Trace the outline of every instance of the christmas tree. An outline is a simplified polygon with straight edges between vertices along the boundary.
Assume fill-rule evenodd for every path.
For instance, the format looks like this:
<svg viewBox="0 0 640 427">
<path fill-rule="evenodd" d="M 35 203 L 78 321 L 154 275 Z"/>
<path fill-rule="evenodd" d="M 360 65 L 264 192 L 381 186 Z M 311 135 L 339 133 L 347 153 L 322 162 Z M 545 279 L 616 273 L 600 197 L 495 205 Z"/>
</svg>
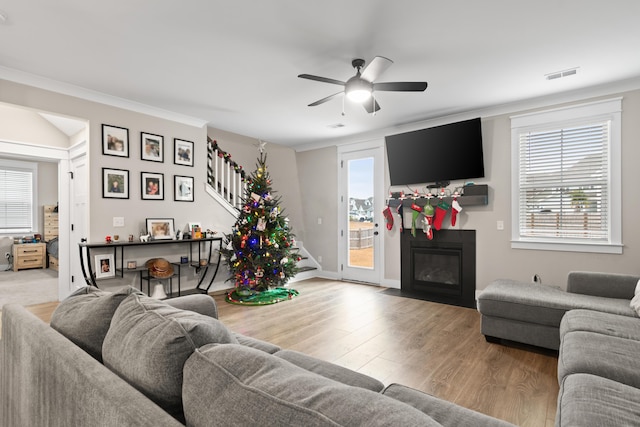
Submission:
<svg viewBox="0 0 640 427">
<path fill-rule="evenodd" d="M 263 143 L 261 146 L 256 170 L 248 177 L 245 193 L 242 199 L 243 206 L 231 233 L 225 235 L 226 246 L 222 251 L 231 273 L 230 280 L 235 280 L 235 294 L 239 296 L 264 292 L 284 284 L 298 272 L 297 263 L 300 259 L 295 248 L 295 240 L 288 224 L 288 218 L 283 216 L 283 210 L 280 206 L 280 197 L 276 197 L 271 187 L 272 182 L 267 169 Z"/>
</svg>

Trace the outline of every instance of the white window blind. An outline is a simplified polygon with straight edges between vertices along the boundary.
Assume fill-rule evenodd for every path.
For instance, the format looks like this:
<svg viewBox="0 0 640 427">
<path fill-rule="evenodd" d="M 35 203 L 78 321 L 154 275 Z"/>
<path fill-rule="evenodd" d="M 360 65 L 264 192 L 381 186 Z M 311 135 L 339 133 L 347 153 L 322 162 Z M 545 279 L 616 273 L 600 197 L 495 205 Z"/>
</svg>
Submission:
<svg viewBox="0 0 640 427">
<path fill-rule="evenodd" d="M 603 121 L 585 125 L 534 132 L 524 132 L 519 135 L 520 166 L 519 171 L 520 190 L 519 211 L 520 236 L 525 238 L 534 237 L 557 238 L 607 242 L 609 237 L 608 201 L 609 197 L 609 157 L 610 121 Z"/>
<path fill-rule="evenodd" d="M 12 233 L 31 232 L 33 229 L 33 194 L 34 172 L 30 170 L 26 170 L 7 168 L 0 165 L 0 233 Z"/>
<path fill-rule="evenodd" d="M 614 98 L 529 113 L 511 117 L 512 139 L 512 236 L 511 247 L 517 249 L 553 250 L 618 254 L 622 253 L 621 208 L 621 132 L 622 98 Z"/>
</svg>

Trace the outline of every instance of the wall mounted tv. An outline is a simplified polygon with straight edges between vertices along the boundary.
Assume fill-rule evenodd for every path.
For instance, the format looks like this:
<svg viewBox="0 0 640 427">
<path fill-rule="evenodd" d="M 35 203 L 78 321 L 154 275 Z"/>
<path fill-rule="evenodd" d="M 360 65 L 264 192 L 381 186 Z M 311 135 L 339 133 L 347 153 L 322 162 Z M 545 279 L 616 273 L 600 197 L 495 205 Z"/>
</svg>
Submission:
<svg viewBox="0 0 640 427">
<path fill-rule="evenodd" d="M 389 136 L 386 137 L 386 147 L 391 186 L 419 184 L 436 184 L 446 186 L 450 181 L 484 177 L 483 153 L 481 123 L 480 118 Z"/>
</svg>

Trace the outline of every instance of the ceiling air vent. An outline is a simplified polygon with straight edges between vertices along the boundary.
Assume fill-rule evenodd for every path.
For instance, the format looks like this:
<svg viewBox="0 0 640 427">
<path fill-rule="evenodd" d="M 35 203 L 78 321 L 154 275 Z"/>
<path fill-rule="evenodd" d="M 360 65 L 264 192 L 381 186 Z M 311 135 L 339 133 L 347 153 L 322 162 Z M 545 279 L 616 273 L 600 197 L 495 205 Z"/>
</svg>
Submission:
<svg viewBox="0 0 640 427">
<path fill-rule="evenodd" d="M 574 68 L 568 69 L 567 70 L 559 71 L 544 75 L 547 80 L 552 80 L 561 78 L 566 77 L 577 74 L 577 69 L 578 67 Z"/>
</svg>

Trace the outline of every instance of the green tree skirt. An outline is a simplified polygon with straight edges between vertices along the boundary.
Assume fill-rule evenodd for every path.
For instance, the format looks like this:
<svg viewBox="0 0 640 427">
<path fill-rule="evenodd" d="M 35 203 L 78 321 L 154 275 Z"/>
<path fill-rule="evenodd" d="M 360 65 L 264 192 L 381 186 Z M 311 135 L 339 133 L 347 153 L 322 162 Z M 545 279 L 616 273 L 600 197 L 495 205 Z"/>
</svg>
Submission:
<svg viewBox="0 0 640 427">
<path fill-rule="evenodd" d="M 264 291 L 251 291 L 245 295 L 238 294 L 237 289 L 227 293 L 225 300 L 229 303 L 241 305 L 264 305 L 273 304 L 291 299 L 295 296 L 299 295 L 299 292 L 294 289 L 290 289 L 278 287 L 276 288 Z"/>
</svg>

